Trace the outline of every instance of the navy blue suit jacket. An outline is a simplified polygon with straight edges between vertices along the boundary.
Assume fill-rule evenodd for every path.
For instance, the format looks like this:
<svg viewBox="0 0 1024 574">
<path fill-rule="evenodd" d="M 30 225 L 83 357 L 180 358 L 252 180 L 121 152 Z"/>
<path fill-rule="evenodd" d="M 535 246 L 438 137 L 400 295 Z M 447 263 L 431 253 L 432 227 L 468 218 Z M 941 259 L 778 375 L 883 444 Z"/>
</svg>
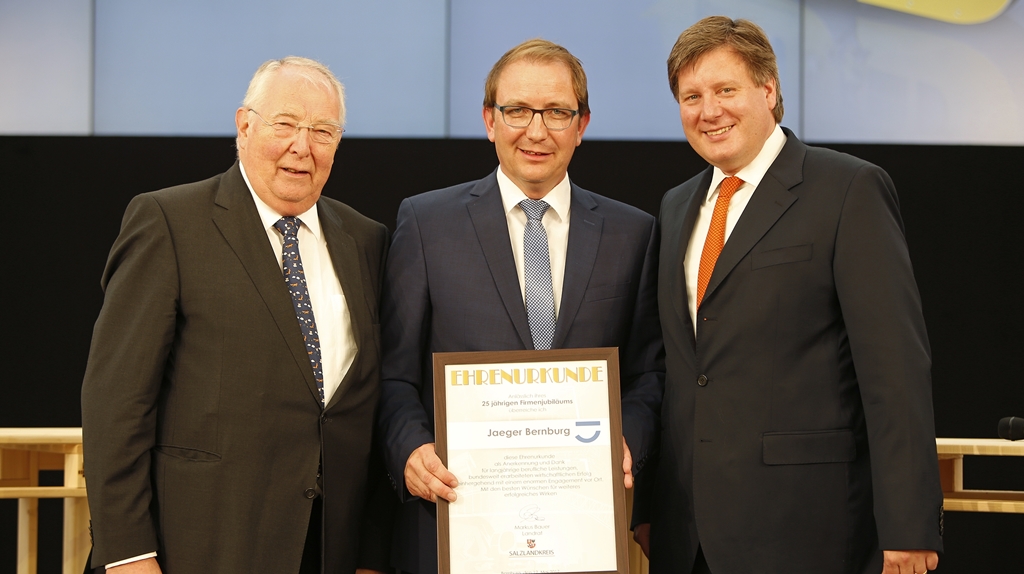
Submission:
<svg viewBox="0 0 1024 574">
<path fill-rule="evenodd" d="M 532 341 L 495 171 L 484 179 L 408 198 L 402 202 L 387 264 L 381 311 L 383 356 L 382 387 L 379 421 L 387 469 L 403 504 L 397 520 L 392 564 L 400 570 L 421 573 L 437 571 L 435 505 L 409 495 L 403 476 L 406 460 L 417 447 L 434 441 L 432 352 L 448 352 L 533 349 Z M 658 405 L 663 387 L 664 355 L 656 303 L 659 235 L 655 218 L 639 210 L 572 185 L 569 231 L 563 289 L 553 348 L 619 347 L 622 390 L 623 431 L 634 460 L 634 472 L 639 472 L 652 449 L 650 439 L 658 425 Z"/>
</svg>

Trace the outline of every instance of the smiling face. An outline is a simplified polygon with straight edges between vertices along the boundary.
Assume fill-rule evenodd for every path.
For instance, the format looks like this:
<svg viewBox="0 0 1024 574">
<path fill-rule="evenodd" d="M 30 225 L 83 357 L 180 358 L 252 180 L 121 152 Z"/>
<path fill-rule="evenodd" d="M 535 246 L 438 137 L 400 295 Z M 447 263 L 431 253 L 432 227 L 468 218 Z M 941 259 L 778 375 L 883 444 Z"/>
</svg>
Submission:
<svg viewBox="0 0 1024 574">
<path fill-rule="evenodd" d="M 682 125 L 687 139 L 695 151 L 709 163 L 719 168 L 728 175 L 732 175 L 750 163 L 758 154 L 777 124 L 772 111 L 776 104 L 776 88 L 773 79 L 762 85 L 755 83 L 744 61 L 729 47 L 721 47 L 713 50 L 701 57 L 691 66 L 683 69 L 678 76 L 678 96 Z"/>
<path fill-rule="evenodd" d="M 502 171 L 531 199 L 541 199 L 564 178 L 575 149 L 579 144 L 591 116 L 578 116 L 568 128 L 560 131 L 551 131 L 544 124 L 540 115 L 536 114 L 527 128 L 514 128 L 505 124 L 500 112 L 492 107 L 483 107 L 483 116 L 489 140 L 494 143 Z M 535 62 L 520 60 L 508 64 L 498 79 L 495 101 L 500 106 L 521 106 L 538 109 L 553 108 L 579 109 L 574 91 L 571 74 L 567 66 L 560 62 Z"/>
<path fill-rule="evenodd" d="M 310 140 L 309 130 L 301 129 L 292 137 L 281 137 L 253 113 L 243 106 L 236 113 L 238 155 L 255 193 L 269 206 L 280 214 L 286 216 L 298 215 L 309 209 L 318 199 L 330 173 L 338 143 L 320 144 Z M 287 121 L 303 125 L 322 123 L 340 124 L 339 118 L 340 102 L 338 94 L 321 82 L 312 81 L 307 77 L 308 71 L 291 66 L 283 66 L 268 77 L 265 92 L 252 107 L 268 122 Z"/>
</svg>

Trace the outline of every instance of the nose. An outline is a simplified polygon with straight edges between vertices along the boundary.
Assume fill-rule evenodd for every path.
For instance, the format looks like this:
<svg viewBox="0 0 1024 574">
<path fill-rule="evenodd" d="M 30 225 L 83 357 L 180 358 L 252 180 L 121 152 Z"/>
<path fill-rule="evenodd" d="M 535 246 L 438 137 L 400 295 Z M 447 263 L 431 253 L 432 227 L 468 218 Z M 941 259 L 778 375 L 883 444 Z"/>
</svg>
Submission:
<svg viewBox="0 0 1024 574">
<path fill-rule="evenodd" d="M 543 121 L 543 116 L 539 113 L 534 113 L 529 124 L 526 128 L 527 136 L 533 140 L 539 140 L 547 138 L 548 131 L 546 126 Z"/>
<path fill-rule="evenodd" d="M 291 151 L 301 156 L 308 155 L 310 149 L 311 127 L 300 127 L 294 136 L 290 148 Z"/>
<path fill-rule="evenodd" d="M 716 96 L 710 96 L 702 99 L 702 114 L 704 118 L 711 118 L 715 117 L 721 113 L 721 108 L 719 98 Z"/>
</svg>

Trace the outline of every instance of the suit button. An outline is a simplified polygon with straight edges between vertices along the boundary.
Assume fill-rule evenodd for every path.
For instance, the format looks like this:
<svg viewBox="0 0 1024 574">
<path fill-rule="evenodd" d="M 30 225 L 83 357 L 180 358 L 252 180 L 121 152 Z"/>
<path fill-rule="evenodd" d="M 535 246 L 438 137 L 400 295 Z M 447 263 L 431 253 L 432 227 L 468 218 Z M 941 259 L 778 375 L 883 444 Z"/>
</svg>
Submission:
<svg viewBox="0 0 1024 574">
<path fill-rule="evenodd" d="M 308 499 L 312 499 L 316 497 L 316 491 L 312 488 L 307 488 L 304 492 L 305 497 Z"/>
<path fill-rule="evenodd" d="M 321 418 L 321 422 L 322 424 L 326 424 L 330 422 L 331 419 L 326 415 L 322 415 Z"/>
<path fill-rule="evenodd" d="M 697 380 L 697 384 L 702 387 L 706 386 L 708 383 L 708 378 L 704 375 L 700 375 Z"/>
</svg>

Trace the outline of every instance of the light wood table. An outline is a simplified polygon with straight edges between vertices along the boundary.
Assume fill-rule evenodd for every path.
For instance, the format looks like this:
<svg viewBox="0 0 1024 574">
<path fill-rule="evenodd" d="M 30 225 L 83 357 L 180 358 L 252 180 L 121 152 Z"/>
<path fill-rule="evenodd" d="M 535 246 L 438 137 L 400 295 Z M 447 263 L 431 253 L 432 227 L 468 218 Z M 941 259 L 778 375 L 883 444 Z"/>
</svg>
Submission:
<svg viewBox="0 0 1024 574">
<path fill-rule="evenodd" d="M 950 511 L 998 512 L 1009 513 L 1024 513 L 1024 491 L 968 490 L 963 489 L 963 457 L 967 455 L 998 456 L 1024 456 L 1024 441 L 1011 441 L 1003 439 L 976 439 L 936 438 L 945 510 Z"/>
<path fill-rule="evenodd" d="M 83 571 L 90 547 L 88 527 L 89 518 L 82 458 L 82 433 L 80 428 L 0 428 L 0 499 L 19 499 L 18 515 L 17 574 L 35 574 L 37 569 L 38 515 L 38 499 L 43 498 L 64 498 L 63 552 L 62 574 L 78 574 Z M 43 470 L 64 470 L 64 487 L 39 487 L 39 473 Z"/>
</svg>

